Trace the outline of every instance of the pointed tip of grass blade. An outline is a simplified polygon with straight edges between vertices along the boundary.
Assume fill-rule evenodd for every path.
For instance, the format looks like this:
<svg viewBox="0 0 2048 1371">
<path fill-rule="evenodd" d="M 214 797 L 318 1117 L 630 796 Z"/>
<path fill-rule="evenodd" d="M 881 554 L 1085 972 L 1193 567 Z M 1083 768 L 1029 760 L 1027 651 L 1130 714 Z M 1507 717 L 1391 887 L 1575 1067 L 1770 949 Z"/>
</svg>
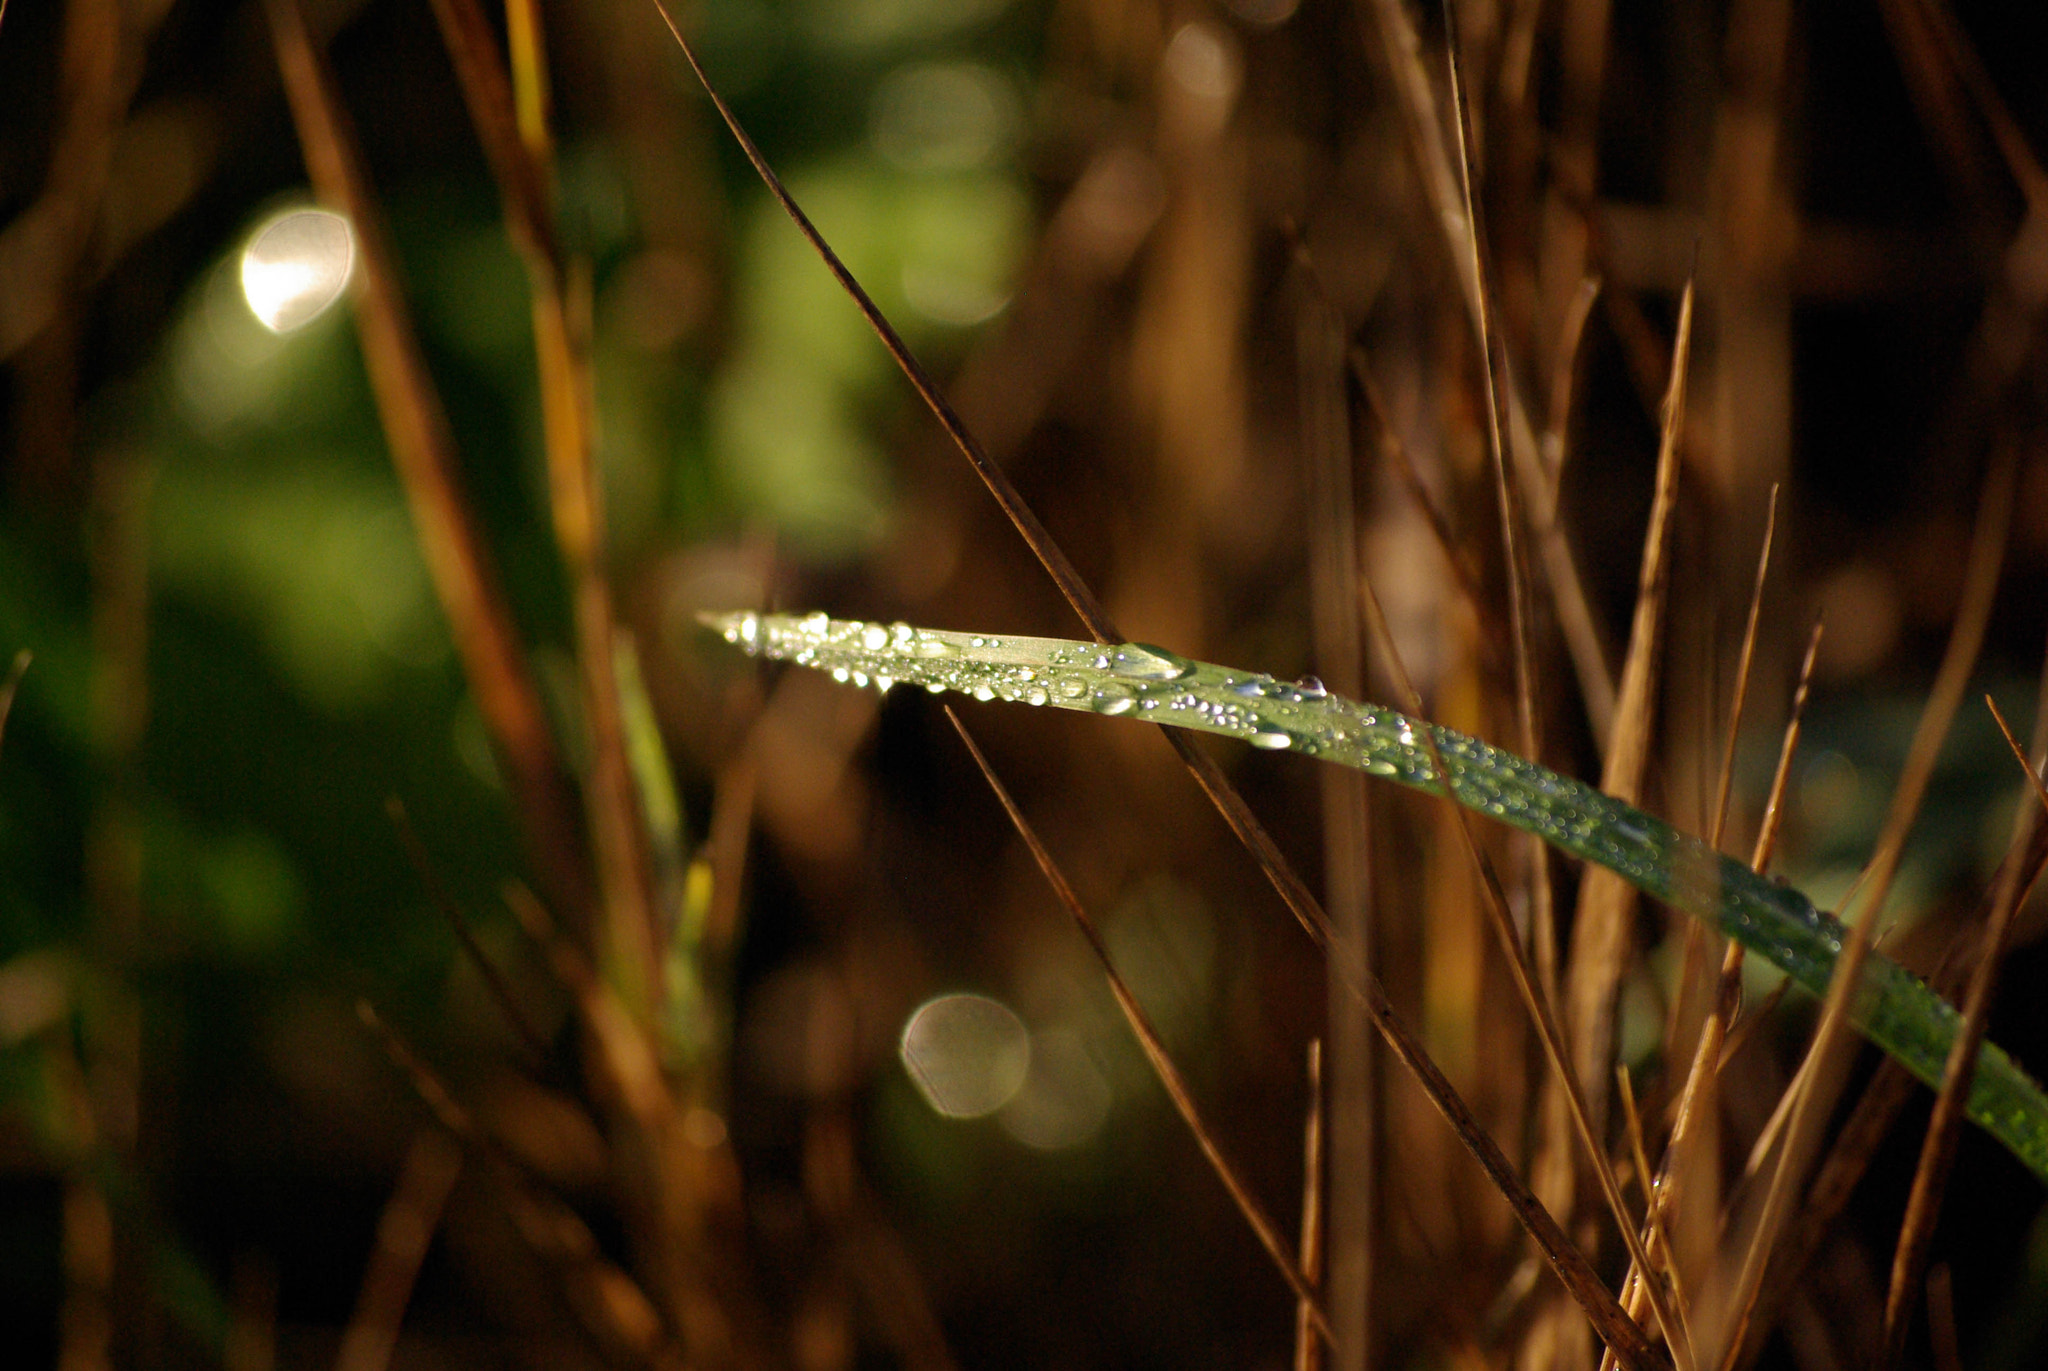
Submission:
<svg viewBox="0 0 2048 1371">
<path fill-rule="evenodd" d="M 730 639 L 736 634 L 742 633 L 749 622 L 758 623 L 758 616 L 751 611 L 727 611 L 699 610 L 694 617 L 699 625 Z"/>
</svg>

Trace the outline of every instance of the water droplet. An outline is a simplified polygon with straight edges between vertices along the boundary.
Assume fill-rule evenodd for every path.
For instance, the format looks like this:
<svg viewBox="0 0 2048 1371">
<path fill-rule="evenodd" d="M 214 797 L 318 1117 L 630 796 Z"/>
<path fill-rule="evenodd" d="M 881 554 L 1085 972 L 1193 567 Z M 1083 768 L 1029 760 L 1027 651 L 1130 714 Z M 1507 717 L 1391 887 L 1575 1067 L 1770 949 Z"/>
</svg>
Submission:
<svg viewBox="0 0 2048 1371">
<path fill-rule="evenodd" d="M 1650 834 L 1638 825 L 1620 818 L 1609 819 L 1607 827 L 1612 832 L 1620 835 L 1631 841 L 1639 843 L 1649 843 Z"/>
<path fill-rule="evenodd" d="M 1106 689 L 1096 692 L 1090 702 L 1092 707 L 1096 712 L 1109 716 L 1121 715 L 1130 711 L 1134 705 L 1133 699 L 1121 690 Z"/>
<path fill-rule="evenodd" d="M 1309 699 L 1321 699 L 1328 697 L 1328 691 L 1320 679 L 1314 676 L 1306 676 L 1300 683 L 1300 690 L 1303 697 Z"/>
<path fill-rule="evenodd" d="M 860 688 L 866 688 L 869 683 L 869 677 L 865 672 L 857 671 L 851 672 L 851 680 L 854 685 Z"/>
<path fill-rule="evenodd" d="M 925 687 L 929 693 L 936 695 L 944 693 L 947 688 L 945 684 L 935 681 L 927 683 Z"/>
<path fill-rule="evenodd" d="M 895 683 L 894 678 L 884 675 L 878 675 L 873 678 L 875 687 L 880 694 L 886 695 Z"/>
<path fill-rule="evenodd" d="M 942 639 L 929 635 L 918 638 L 916 645 L 916 652 L 919 656 L 930 659 L 944 658 L 956 655 L 956 649 L 949 643 Z"/>
<path fill-rule="evenodd" d="M 916 630 L 906 623 L 899 621 L 891 626 L 890 632 L 896 647 L 901 650 L 907 647 L 916 637 Z"/>
<path fill-rule="evenodd" d="M 1110 653 L 1108 670 L 1117 676 L 1132 680 L 1161 682 L 1179 680 L 1191 674 L 1194 669 L 1193 663 L 1162 648 L 1134 642 L 1125 644 Z"/>
<path fill-rule="evenodd" d="M 1025 699 L 1028 704 L 1035 706 L 1042 706 L 1048 703 L 1049 697 L 1046 691 L 1041 688 L 1034 687 L 1027 692 Z"/>
<path fill-rule="evenodd" d="M 1080 679 L 1071 677 L 1063 677 L 1056 682 L 1053 688 L 1055 693 L 1062 699 L 1071 700 L 1080 698 L 1086 691 L 1086 687 Z"/>
<path fill-rule="evenodd" d="M 1385 777 L 1392 777 L 1398 774 L 1397 768 L 1392 762 L 1381 759 L 1370 759 L 1365 763 L 1364 768 L 1369 774 Z"/>
<path fill-rule="evenodd" d="M 821 637 L 829 631 L 830 619 L 823 611 L 807 614 L 799 621 L 798 628 L 802 633 L 815 637 Z"/>
<path fill-rule="evenodd" d="M 1248 740 L 1252 746 L 1267 750 L 1283 750 L 1292 746 L 1293 740 L 1289 733 L 1268 728 L 1263 728 L 1251 734 Z"/>
<path fill-rule="evenodd" d="M 992 701 L 995 696 L 994 690 L 985 683 L 976 685 L 971 692 L 975 699 L 984 702 Z"/>
<path fill-rule="evenodd" d="M 831 675 L 835 682 L 842 684 L 848 683 L 852 673 L 846 667 L 837 667 L 832 670 Z"/>
<path fill-rule="evenodd" d="M 883 625 L 870 623 L 860 630 L 860 643 L 863 648 L 872 652 L 878 652 L 888 645 L 890 633 Z"/>
<path fill-rule="evenodd" d="M 1265 692 L 1262 683 L 1256 678 L 1249 678 L 1230 684 L 1229 689 L 1235 694 L 1249 698 L 1262 698 Z"/>
</svg>

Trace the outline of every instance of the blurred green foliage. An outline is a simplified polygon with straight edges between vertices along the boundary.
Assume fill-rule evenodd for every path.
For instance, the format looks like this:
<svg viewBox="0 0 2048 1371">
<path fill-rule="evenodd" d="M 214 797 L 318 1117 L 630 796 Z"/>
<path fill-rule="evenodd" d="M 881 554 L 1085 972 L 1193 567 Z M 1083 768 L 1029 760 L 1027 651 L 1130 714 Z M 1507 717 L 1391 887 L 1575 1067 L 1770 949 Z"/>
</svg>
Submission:
<svg viewBox="0 0 2048 1371">
<path fill-rule="evenodd" d="M 133 1001 L 146 1027 L 141 1150 L 121 1221 L 180 1201 L 225 1167 L 245 1190 L 304 1177 L 323 1152 L 355 1159 L 317 1184 L 352 1186 L 383 1161 L 409 1110 L 369 1115 L 310 1154 L 298 1140 L 315 1119 L 367 1105 L 361 1094 L 316 1106 L 306 1093 L 338 1080 L 308 1056 L 363 1057 L 360 1031 L 338 1008 L 365 992 L 458 1072 L 506 1041 L 393 835 L 384 801 L 402 799 L 455 898 L 503 944 L 499 883 L 522 872 L 503 794 L 394 479 L 347 309 L 280 336 L 257 322 L 239 296 L 237 256 L 250 230 L 304 195 L 274 89 L 231 139 L 270 179 L 234 175 L 181 230 L 185 273 L 136 366 L 95 369 L 80 402 L 79 504 L 22 491 L 0 514 L 0 643 L 36 653 L 0 752 L 0 966 L 56 987 L 55 1017 L 0 1024 L 0 1118 L 16 1166 L 77 1165 L 87 1144 L 68 1116 L 75 1052 L 101 1052 Z M 556 61 L 567 88 L 558 184 L 562 223 L 593 276 L 597 415 L 614 561 L 627 585 L 636 565 L 707 535 L 773 531 L 791 556 L 845 559 L 871 548 L 889 520 L 892 482 L 878 425 L 894 410 L 889 360 L 744 167 L 721 149 L 712 168 L 735 207 L 722 253 L 684 264 L 653 250 L 612 129 L 588 124 L 573 45 Z M 1030 24 L 997 28 L 1005 3 L 876 2 L 705 6 L 705 51 L 825 229 L 914 341 L 944 348 L 999 311 L 1031 229 L 1015 155 Z M 549 530 L 527 285 L 483 170 L 456 127 L 397 152 L 374 141 L 389 111 L 370 107 L 368 152 L 390 217 L 416 322 L 463 454 L 469 491 L 544 679 L 568 690 L 566 597 Z M 225 1330 L 222 1259 L 259 1237 L 231 1205 L 156 1222 L 155 1296 L 217 1356 Z M 31 1350 L 53 1345 L 55 1193 L 30 1187 L 0 1262 L 0 1303 L 11 1317 L 40 1306 Z M 346 98 L 353 100 L 350 33 L 406 28 L 410 42 L 366 68 L 447 89 L 422 7 L 372 6 L 335 44 Z M 676 968 L 671 1026 L 682 1052 L 716 1050 L 723 1037 L 687 967 Z M 670 115 L 704 116 L 676 54 L 662 50 Z M 217 120 L 248 118 L 249 91 L 220 92 Z M 709 900 L 700 875 L 683 900 L 686 937 Z M 668 819 L 671 847 L 703 840 L 680 812 Z M 125 523 L 93 508 L 105 496 L 147 512 Z M 964 115 L 916 125 L 936 97 Z"/>
</svg>

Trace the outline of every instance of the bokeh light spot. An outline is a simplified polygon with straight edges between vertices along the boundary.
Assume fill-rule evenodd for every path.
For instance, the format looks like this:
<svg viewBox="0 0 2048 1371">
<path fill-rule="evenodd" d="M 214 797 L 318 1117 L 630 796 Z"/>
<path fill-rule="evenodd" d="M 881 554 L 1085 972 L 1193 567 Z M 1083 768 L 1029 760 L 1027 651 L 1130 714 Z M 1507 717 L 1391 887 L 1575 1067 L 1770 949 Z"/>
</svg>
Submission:
<svg viewBox="0 0 2048 1371">
<path fill-rule="evenodd" d="M 250 309 L 265 326 L 278 333 L 292 332 L 317 318 L 338 299 L 350 280 L 354 258 L 354 231 L 345 217 L 323 209 L 298 209 L 273 218 L 255 232 L 241 254 L 241 285 Z"/>
<path fill-rule="evenodd" d="M 1018 1016 L 1002 1003 L 981 994 L 959 993 L 935 997 L 913 1012 L 903 1030 L 899 1052 L 908 1074 L 934 1110 L 951 1118 L 978 1118 L 997 1111 L 1018 1094 L 1029 1073 L 1032 1052 L 1029 1034 Z"/>
<path fill-rule="evenodd" d="M 1108 1117 L 1114 1093 L 1083 1037 L 1073 1029 L 1053 1028 L 1034 1035 L 1031 1061 L 1025 1085 L 1001 1112 L 999 1122 L 1017 1140 L 1035 1149 L 1049 1151 L 1078 1147 L 1094 1138 Z"/>
</svg>

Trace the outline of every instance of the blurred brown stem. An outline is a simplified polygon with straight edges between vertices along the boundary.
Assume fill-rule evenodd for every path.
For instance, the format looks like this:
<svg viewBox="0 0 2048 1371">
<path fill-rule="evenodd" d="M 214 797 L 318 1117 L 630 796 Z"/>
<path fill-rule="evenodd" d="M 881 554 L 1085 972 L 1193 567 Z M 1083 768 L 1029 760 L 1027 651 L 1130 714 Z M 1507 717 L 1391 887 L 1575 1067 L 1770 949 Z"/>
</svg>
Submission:
<svg viewBox="0 0 2048 1371">
<path fill-rule="evenodd" d="M 414 333 L 382 221 L 324 59 L 308 32 L 297 0 L 265 0 L 281 71 L 313 184 L 322 201 L 351 218 L 357 242 L 356 319 L 369 376 L 425 559 L 472 689 L 504 765 L 531 858 L 551 899 L 587 938 L 593 904 L 571 784 L 561 760 L 492 561 L 461 487 L 453 438 Z"/>
</svg>

